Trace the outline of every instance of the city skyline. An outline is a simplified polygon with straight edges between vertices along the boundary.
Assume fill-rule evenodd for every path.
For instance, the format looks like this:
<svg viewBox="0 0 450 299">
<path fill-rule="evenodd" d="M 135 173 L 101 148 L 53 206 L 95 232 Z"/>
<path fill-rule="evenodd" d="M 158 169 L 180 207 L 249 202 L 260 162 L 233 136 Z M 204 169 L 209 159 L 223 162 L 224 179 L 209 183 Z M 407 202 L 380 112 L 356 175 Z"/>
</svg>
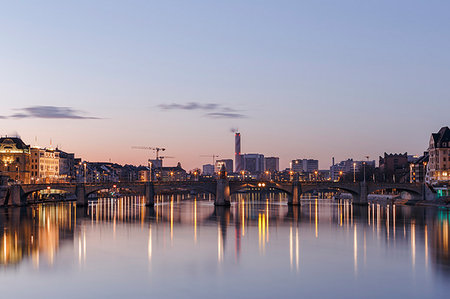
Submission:
<svg viewBox="0 0 450 299">
<path fill-rule="evenodd" d="M 450 1 L 434 0 L 238 0 L 218 1 L 196 0 L 132 0 L 24 1 L 3 1 L 0 11 L 0 225 L 0 260 L 2 295 L 6 298 L 233 298 L 336 298 L 441 298 L 450 292 L 450 90 L 447 85 L 450 77 Z"/>
<path fill-rule="evenodd" d="M 447 3 L 410 1 L 381 1 L 356 5 L 350 3 L 284 1 L 282 6 L 277 3 L 242 2 L 212 3 L 197 1 L 186 3 L 155 3 L 136 1 L 133 6 L 110 2 L 80 2 L 76 4 L 51 2 L 36 4 L 9 3 L 1 12 L 1 31 L 5 42 L 0 50 L 2 109 L 0 116 L 0 135 L 18 134 L 32 146 L 36 137 L 40 146 L 56 145 L 90 161 L 111 161 L 119 163 L 143 164 L 155 154 L 130 149 L 135 145 L 165 147 L 167 155 L 174 156 L 173 165 L 179 160 L 187 170 L 210 162 L 203 155 L 217 154 L 222 158 L 234 158 L 232 128 L 239 128 L 242 135 L 242 152 L 279 156 L 281 169 L 286 168 L 291 160 L 299 158 L 319 159 L 322 170 L 330 166 L 332 157 L 339 161 L 351 158 L 364 161 L 366 155 L 375 160 L 385 152 L 419 154 L 427 149 L 429 134 L 448 124 L 449 96 L 447 85 L 450 43 L 446 37 L 450 22 L 445 13 L 450 7 Z"/>
</svg>

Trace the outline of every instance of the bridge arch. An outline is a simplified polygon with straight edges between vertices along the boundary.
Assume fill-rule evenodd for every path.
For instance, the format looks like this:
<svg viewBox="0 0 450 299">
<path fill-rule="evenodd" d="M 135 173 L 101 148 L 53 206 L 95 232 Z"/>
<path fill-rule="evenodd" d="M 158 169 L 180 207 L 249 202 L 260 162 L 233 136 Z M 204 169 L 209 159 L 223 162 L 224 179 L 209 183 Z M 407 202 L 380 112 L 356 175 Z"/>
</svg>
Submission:
<svg viewBox="0 0 450 299">
<path fill-rule="evenodd" d="M 207 193 L 211 194 L 215 196 L 216 194 L 216 186 L 214 182 L 214 184 L 200 183 L 191 184 L 193 183 L 189 184 L 174 184 L 168 187 L 167 185 L 161 185 L 155 184 L 154 186 L 155 190 L 155 194 L 163 194 L 168 191 L 175 192 L 188 192 L 193 191 Z"/>
<path fill-rule="evenodd" d="M 368 195 L 370 194 L 374 194 L 375 192 L 383 190 L 394 189 L 400 192 L 405 192 L 411 196 L 411 199 L 421 199 L 422 197 L 422 192 L 413 186 L 386 186 L 380 185 L 382 186 L 374 186 L 368 189 Z"/>
<path fill-rule="evenodd" d="M 335 190 L 336 191 L 343 191 L 351 194 L 354 201 L 360 198 L 360 193 L 359 186 L 354 185 L 336 184 L 323 184 L 319 183 L 317 184 L 306 184 L 302 185 L 302 194 L 316 191 L 319 192 Z"/>
<path fill-rule="evenodd" d="M 115 187 L 116 185 L 116 188 L 129 190 L 138 194 L 144 194 L 144 191 L 142 186 L 135 186 L 131 185 L 123 186 L 119 184 L 110 183 L 112 184 L 105 185 L 91 186 L 87 186 L 86 189 L 85 196 L 87 197 L 92 194 L 99 191 L 104 190 L 109 190 Z"/>
<path fill-rule="evenodd" d="M 230 195 L 232 195 L 244 190 L 248 188 L 258 188 L 262 190 L 276 189 L 277 190 L 285 193 L 289 195 L 292 195 L 292 186 L 284 186 L 280 184 L 269 182 L 264 182 L 265 186 L 264 187 L 258 186 L 258 182 L 245 182 L 247 183 L 233 184 L 230 183 Z"/>
<path fill-rule="evenodd" d="M 71 194 L 75 194 L 75 187 L 71 186 L 67 186 L 49 185 L 44 185 L 40 186 L 33 186 L 32 188 L 28 187 L 23 188 L 23 192 L 22 196 L 25 198 L 27 198 L 31 193 L 47 190 L 56 190 L 63 191 L 66 193 Z"/>
</svg>

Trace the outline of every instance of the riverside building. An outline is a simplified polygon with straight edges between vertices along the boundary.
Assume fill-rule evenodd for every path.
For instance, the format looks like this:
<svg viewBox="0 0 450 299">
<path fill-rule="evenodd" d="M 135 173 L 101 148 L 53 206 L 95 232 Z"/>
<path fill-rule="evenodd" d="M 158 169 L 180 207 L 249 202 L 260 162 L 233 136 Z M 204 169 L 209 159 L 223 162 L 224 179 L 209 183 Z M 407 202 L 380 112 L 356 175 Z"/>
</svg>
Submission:
<svg viewBox="0 0 450 299">
<path fill-rule="evenodd" d="M 30 183 L 30 146 L 25 144 L 19 137 L 6 137 L 0 137 L 0 171 L 1 175 L 8 177 L 9 180 L 18 183 Z"/>
<path fill-rule="evenodd" d="M 428 152 L 429 154 L 429 161 L 427 167 L 426 181 L 433 185 L 444 183 L 448 183 L 450 180 L 450 131 L 449 127 L 442 127 L 438 133 L 432 133 L 429 142 Z"/>
</svg>

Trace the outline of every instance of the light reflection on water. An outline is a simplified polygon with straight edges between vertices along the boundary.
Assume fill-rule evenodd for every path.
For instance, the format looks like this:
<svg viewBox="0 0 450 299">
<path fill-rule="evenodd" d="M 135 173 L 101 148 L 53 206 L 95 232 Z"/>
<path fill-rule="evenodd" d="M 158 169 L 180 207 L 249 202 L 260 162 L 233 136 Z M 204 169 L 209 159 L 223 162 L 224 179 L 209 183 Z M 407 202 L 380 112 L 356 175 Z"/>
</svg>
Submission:
<svg viewBox="0 0 450 299">
<path fill-rule="evenodd" d="M 450 289 L 449 211 L 444 209 L 371 204 L 367 207 L 352 206 L 349 202 L 313 198 L 301 201 L 301 207 L 287 207 L 285 198 L 278 194 L 238 194 L 230 208 L 214 207 L 212 200 L 197 198 L 187 199 L 182 196 L 159 196 L 154 208 L 144 207 L 144 197 L 106 198 L 93 202 L 86 208 L 77 208 L 75 203 L 42 204 L 30 207 L 3 209 L 0 214 L 0 284 L 3 294 L 16 298 L 31 295 L 35 297 L 60 296 L 78 298 L 77 286 L 83 285 L 83 297 L 109 296 L 115 298 L 126 296 L 142 297 L 148 294 L 167 297 L 192 296 L 209 297 L 212 291 L 216 297 L 271 297 L 276 296 L 295 297 L 299 295 L 360 297 L 397 296 L 430 297 L 447 294 Z"/>
</svg>

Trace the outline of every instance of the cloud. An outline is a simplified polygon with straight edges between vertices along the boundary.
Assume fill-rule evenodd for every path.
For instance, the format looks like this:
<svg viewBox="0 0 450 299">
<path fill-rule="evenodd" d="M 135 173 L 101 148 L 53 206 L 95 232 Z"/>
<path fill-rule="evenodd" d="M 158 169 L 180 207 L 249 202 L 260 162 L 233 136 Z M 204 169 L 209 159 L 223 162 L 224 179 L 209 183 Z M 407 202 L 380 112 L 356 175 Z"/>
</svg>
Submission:
<svg viewBox="0 0 450 299">
<path fill-rule="evenodd" d="M 247 116 L 241 113 L 237 110 L 233 108 L 224 106 L 220 104 L 214 103 L 208 103 L 188 102 L 190 103 L 182 104 L 175 103 L 167 104 L 161 104 L 157 106 L 163 110 L 187 110 L 194 111 L 192 110 L 205 111 L 211 111 L 203 116 L 216 119 L 223 118 L 246 118 Z"/>
<path fill-rule="evenodd" d="M 191 103 L 183 104 L 178 104 L 174 103 L 170 104 L 161 104 L 157 106 L 161 108 L 161 109 L 166 110 L 213 110 L 219 108 L 219 105 L 215 103 L 209 103 L 201 104 L 203 103 L 189 102 Z"/>
<path fill-rule="evenodd" d="M 211 113 L 207 113 L 206 115 L 207 117 L 219 119 L 220 118 L 232 118 L 234 119 L 239 118 L 246 118 L 247 116 L 243 114 L 239 113 L 221 112 L 215 112 Z"/>
<path fill-rule="evenodd" d="M 84 112 L 74 109 L 70 107 L 46 106 L 32 106 L 15 110 L 20 112 L 18 112 L 10 116 L 10 118 L 34 118 L 57 119 L 99 119 L 98 117 L 84 116 Z"/>
</svg>

